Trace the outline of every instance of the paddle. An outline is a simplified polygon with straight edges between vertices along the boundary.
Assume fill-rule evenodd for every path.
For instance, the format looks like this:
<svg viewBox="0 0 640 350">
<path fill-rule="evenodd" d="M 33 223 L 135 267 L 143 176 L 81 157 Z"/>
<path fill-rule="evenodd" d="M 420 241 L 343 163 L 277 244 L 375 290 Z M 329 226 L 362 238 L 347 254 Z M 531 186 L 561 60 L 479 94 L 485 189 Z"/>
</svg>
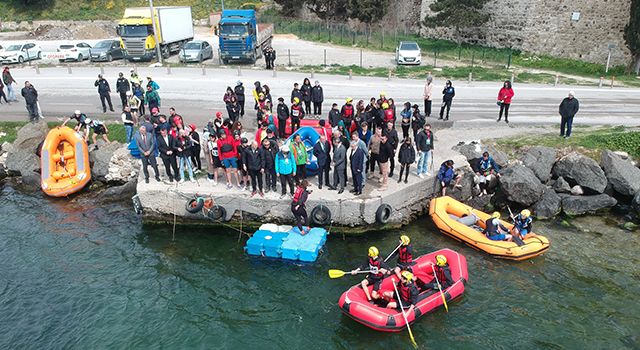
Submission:
<svg viewBox="0 0 640 350">
<path fill-rule="evenodd" d="M 437 277 L 434 266 L 432 263 L 431 265 L 434 276 L 435 279 L 438 286 L 439 291 L 440 291 L 443 302 L 446 312 L 448 312 L 448 307 L 445 296 L 441 288 L 441 286 Z"/>
<path fill-rule="evenodd" d="M 329 277 L 333 279 L 342 277 L 347 274 L 351 274 L 350 270 L 348 272 L 336 269 L 331 269 L 329 270 L 328 271 Z M 379 271 L 375 270 L 366 270 L 362 271 L 358 271 L 354 272 L 357 274 L 370 273 L 376 273 Z"/>
<path fill-rule="evenodd" d="M 401 312 L 406 324 L 411 341 L 415 349 L 419 348 L 418 347 L 411 330 L 410 325 L 407 319 L 406 315 L 404 311 L 404 308 L 401 301 L 401 297 L 399 293 L 394 279 L 392 277 L 392 283 L 394 287 L 394 289 L 398 298 L 398 302 L 400 306 Z"/>
<path fill-rule="evenodd" d="M 384 262 L 388 262 L 386 261 L 391 258 L 396 251 L 401 247 L 402 243 L 398 245 L 384 260 Z"/>
<path fill-rule="evenodd" d="M 512 237 L 514 241 L 518 246 L 522 246 L 525 244 L 521 238 L 516 236 L 517 235 L 513 235 Z M 514 225 L 513 229 L 511 230 L 515 231 L 516 230 L 515 223 L 516 225 L 515 218 L 515 217 L 509 206 L 507 205 L 510 215 L 510 217 Z"/>
</svg>

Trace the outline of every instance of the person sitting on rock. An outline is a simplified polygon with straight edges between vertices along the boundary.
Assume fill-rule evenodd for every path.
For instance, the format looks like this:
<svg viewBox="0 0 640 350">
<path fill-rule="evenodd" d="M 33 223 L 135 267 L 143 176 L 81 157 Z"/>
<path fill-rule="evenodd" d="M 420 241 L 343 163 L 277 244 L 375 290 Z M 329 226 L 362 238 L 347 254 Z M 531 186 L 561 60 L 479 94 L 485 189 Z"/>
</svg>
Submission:
<svg viewBox="0 0 640 350">
<path fill-rule="evenodd" d="M 499 172 L 500 168 L 495 162 L 493 158 L 486 151 L 482 154 L 482 158 L 478 162 L 476 176 L 477 174 L 480 192 L 479 196 L 487 195 L 487 189 L 490 183 L 494 177 L 500 177 Z"/>
<path fill-rule="evenodd" d="M 524 239 L 527 234 L 531 233 L 532 229 L 532 218 L 530 217 L 531 213 L 528 209 L 523 209 L 514 219 L 514 226 L 513 230 L 514 234 L 518 236 L 520 239 Z"/>
<path fill-rule="evenodd" d="M 454 164 L 453 160 L 448 160 L 443 162 L 437 175 L 437 178 L 440 182 L 442 190 L 442 196 L 446 196 L 446 188 L 450 185 L 453 180 L 455 180 L 455 188 L 463 188 L 460 184 L 461 176 L 455 172 L 454 167 L 453 169 Z"/>
<path fill-rule="evenodd" d="M 489 219 L 486 220 L 485 225 L 485 229 L 483 233 L 491 240 L 496 241 L 512 241 L 512 236 L 509 232 L 509 229 L 502 224 L 500 220 L 500 212 L 494 212 Z"/>
</svg>

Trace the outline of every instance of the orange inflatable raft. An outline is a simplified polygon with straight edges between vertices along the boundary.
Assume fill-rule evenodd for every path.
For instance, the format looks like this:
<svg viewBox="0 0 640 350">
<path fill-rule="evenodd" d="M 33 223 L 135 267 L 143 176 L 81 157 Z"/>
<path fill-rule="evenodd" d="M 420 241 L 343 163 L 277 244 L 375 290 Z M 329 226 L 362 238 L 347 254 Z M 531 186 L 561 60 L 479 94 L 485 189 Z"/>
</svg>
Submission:
<svg viewBox="0 0 640 350">
<path fill-rule="evenodd" d="M 41 188 L 48 196 L 59 197 L 66 196 L 82 189 L 91 179 L 88 150 L 86 142 L 72 128 L 59 126 L 51 130 L 48 134 L 42 146 L 41 159 Z"/>
<path fill-rule="evenodd" d="M 526 235 L 524 241 L 525 245 L 519 246 L 515 242 L 499 241 L 493 241 L 489 239 L 481 232 L 485 227 L 484 223 L 491 215 L 474 209 L 448 196 L 431 199 L 429 213 L 435 224 L 441 232 L 477 250 L 482 251 L 495 257 L 500 258 L 514 260 L 523 260 L 538 256 L 544 253 L 550 247 L 550 243 L 546 237 L 532 233 Z M 473 223 L 459 222 L 455 218 L 475 219 L 469 214 L 471 213 L 476 216 L 477 220 Z M 501 221 L 504 226 L 510 229 L 514 226 L 507 222 Z"/>
</svg>

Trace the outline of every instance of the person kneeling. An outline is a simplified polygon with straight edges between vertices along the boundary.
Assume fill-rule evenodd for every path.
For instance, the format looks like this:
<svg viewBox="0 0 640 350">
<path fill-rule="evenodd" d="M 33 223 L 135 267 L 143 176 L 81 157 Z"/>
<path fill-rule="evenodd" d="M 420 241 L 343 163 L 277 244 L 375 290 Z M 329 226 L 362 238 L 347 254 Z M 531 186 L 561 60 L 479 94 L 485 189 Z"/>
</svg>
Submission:
<svg viewBox="0 0 640 350">
<path fill-rule="evenodd" d="M 485 229 L 483 233 L 491 240 L 496 241 L 512 241 L 512 235 L 508 233 L 509 231 L 500 221 L 500 212 L 494 212 L 491 217 L 485 223 Z"/>
<path fill-rule="evenodd" d="M 379 251 L 374 245 L 368 249 L 368 259 L 363 265 L 355 270 L 351 271 L 351 275 L 355 275 L 359 271 L 366 269 L 370 269 L 370 272 L 361 283 L 363 289 L 368 301 L 372 302 L 372 299 L 379 299 L 380 297 L 379 291 L 380 285 L 384 278 L 384 274 L 389 274 L 389 267 L 379 256 Z M 373 284 L 373 290 L 371 294 L 369 292 L 368 285 Z"/>
<path fill-rule="evenodd" d="M 390 309 L 400 309 L 401 306 L 407 313 L 411 313 L 414 308 L 418 298 L 419 291 L 414 282 L 414 277 L 412 273 L 408 271 L 403 271 L 400 279 L 397 283 L 397 288 L 399 296 L 399 302 L 395 290 L 391 291 L 387 291 L 383 293 L 385 299 L 391 300 L 393 299 L 396 301 L 389 301 L 386 307 Z"/>
<path fill-rule="evenodd" d="M 532 229 L 532 218 L 530 217 L 531 213 L 529 210 L 525 209 L 514 218 L 514 226 L 513 230 L 514 234 L 520 238 L 520 239 L 524 240 L 526 235 L 531 233 Z"/>
</svg>

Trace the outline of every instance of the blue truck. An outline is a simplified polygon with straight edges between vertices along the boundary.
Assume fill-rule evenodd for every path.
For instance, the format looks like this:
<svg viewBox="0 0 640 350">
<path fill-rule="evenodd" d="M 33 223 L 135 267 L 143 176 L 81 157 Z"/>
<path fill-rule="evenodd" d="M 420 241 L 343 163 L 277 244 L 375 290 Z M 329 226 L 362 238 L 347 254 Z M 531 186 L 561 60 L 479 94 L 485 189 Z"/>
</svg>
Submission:
<svg viewBox="0 0 640 350">
<path fill-rule="evenodd" d="M 254 64 L 257 59 L 261 57 L 263 49 L 271 45 L 271 41 L 273 36 L 273 24 L 258 24 L 255 12 L 255 10 L 222 10 L 221 18 L 216 31 L 219 38 L 219 57 L 223 64 L 227 64 L 231 61 L 248 61 Z"/>
</svg>

